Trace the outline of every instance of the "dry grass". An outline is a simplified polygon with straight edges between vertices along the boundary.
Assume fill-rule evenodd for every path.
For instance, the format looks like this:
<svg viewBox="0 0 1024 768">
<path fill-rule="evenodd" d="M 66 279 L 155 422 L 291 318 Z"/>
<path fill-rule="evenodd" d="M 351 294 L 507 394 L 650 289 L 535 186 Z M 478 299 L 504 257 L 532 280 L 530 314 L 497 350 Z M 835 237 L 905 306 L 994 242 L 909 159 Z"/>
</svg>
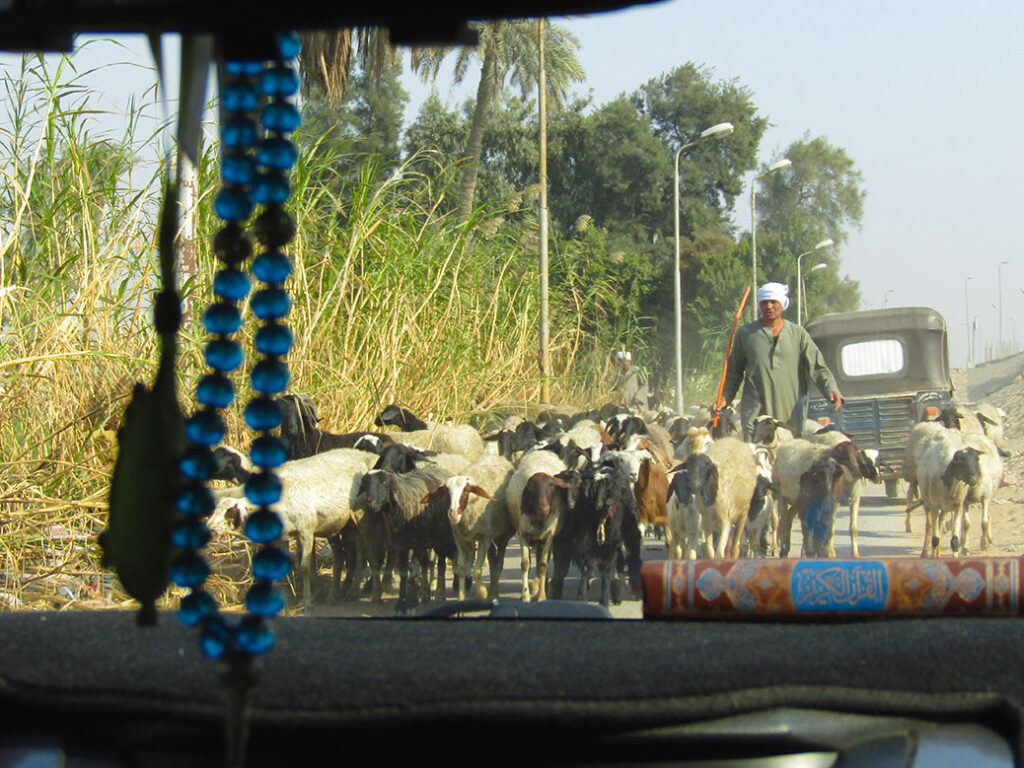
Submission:
<svg viewBox="0 0 1024 768">
<path fill-rule="evenodd" d="M 93 138 L 81 116 L 89 99 L 72 76 L 49 72 L 28 58 L 24 70 L 4 83 L 19 95 L 0 133 L 0 233 L 0 372 L 0 609 L 122 608 L 130 604 L 112 576 L 100 570 L 96 537 L 106 522 L 106 498 L 116 447 L 115 433 L 133 382 L 153 380 L 156 344 L 149 325 L 155 258 L 156 168 L 139 165 L 135 138 Z M 381 408 L 394 400 L 421 413 L 479 422 L 493 409 L 524 408 L 538 400 L 536 256 L 521 246 L 521 232 L 494 224 L 488 210 L 464 225 L 445 215 L 438 204 L 447 190 L 406 166 L 381 183 L 370 160 L 355 181 L 337 175 L 327 150 L 302 157 L 293 184 L 298 236 L 289 251 L 294 260 L 292 390 L 313 395 L 329 429 L 367 428 Z M 571 291 L 552 293 L 551 346 L 555 373 L 550 384 L 555 402 L 582 404 L 604 400 L 610 375 L 605 354 L 591 351 Z M 223 605 L 238 607 L 246 581 L 246 547 L 235 540 L 216 542 L 208 551 L 216 573 L 208 586 Z M 188 411 L 195 381 L 201 372 L 203 332 L 192 324 L 180 335 L 179 380 L 183 410 Z M 215 267 L 209 246 L 217 227 L 207 194 L 201 201 L 198 273 L 188 286 L 210 286 Z M 228 411 L 229 443 L 248 446 L 239 413 L 251 394 L 240 375 L 236 405 Z M 202 189 L 211 189 L 218 171 L 210 153 L 201 165 Z M 199 312 L 210 301 L 207 288 L 194 291 Z M 177 597 L 171 593 L 160 607 L 174 607 Z M 251 349 L 251 328 L 243 341 Z"/>
</svg>

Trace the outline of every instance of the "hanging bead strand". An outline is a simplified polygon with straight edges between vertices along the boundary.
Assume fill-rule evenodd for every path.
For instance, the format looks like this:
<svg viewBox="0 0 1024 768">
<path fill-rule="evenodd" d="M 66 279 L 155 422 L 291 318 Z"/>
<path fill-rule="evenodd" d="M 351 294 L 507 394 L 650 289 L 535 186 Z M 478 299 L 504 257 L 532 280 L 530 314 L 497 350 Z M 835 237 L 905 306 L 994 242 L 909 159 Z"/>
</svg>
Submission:
<svg viewBox="0 0 1024 768">
<path fill-rule="evenodd" d="M 284 207 L 291 193 L 287 175 L 297 160 L 297 150 L 287 136 L 299 126 L 299 111 L 291 101 L 299 89 L 299 75 L 290 63 L 299 55 L 298 35 L 291 33 L 278 35 L 280 59 L 262 71 L 258 85 L 265 100 L 260 117 L 266 135 L 255 153 L 259 171 L 252 188 L 253 200 L 263 207 L 254 222 L 255 237 L 265 249 L 253 260 L 252 273 L 263 285 L 250 299 L 250 310 L 263 324 L 255 333 L 255 348 L 261 359 L 254 365 L 249 380 L 256 395 L 245 407 L 244 417 L 248 427 L 259 434 L 251 443 L 250 456 L 256 470 L 246 483 L 246 498 L 259 508 L 249 516 L 243 531 L 260 548 L 252 559 L 253 581 L 245 600 L 249 615 L 243 620 L 237 639 L 240 648 L 253 655 L 272 648 L 275 636 L 266 620 L 278 614 L 285 604 L 284 595 L 273 584 L 287 575 L 292 565 L 287 551 L 276 544 L 284 533 L 280 518 L 271 508 L 282 496 L 282 483 L 274 470 L 288 459 L 287 445 L 281 438 L 270 433 L 281 425 L 282 413 L 276 397 L 287 388 L 291 375 L 285 358 L 293 344 L 293 334 L 284 321 L 292 306 L 284 285 L 293 268 L 284 248 L 295 237 L 294 223 Z"/>
<path fill-rule="evenodd" d="M 212 372 L 202 377 L 196 386 L 196 398 L 201 407 L 186 423 L 186 435 L 189 442 L 180 465 L 186 484 L 177 504 L 180 518 L 172 532 L 172 541 L 180 551 L 172 564 L 171 577 L 178 586 L 192 590 L 182 599 L 177 616 L 185 625 L 201 627 L 201 648 L 206 655 L 217 659 L 235 648 L 235 631 L 219 613 L 215 599 L 203 588 L 210 569 L 200 551 L 209 542 L 210 532 L 204 521 L 216 507 L 207 483 L 216 470 L 212 449 L 222 441 L 227 428 L 220 412 L 234 402 L 235 389 L 227 374 L 240 367 L 244 357 L 240 343 L 231 338 L 243 325 L 239 304 L 250 294 L 250 280 L 243 267 L 253 252 L 253 244 L 243 225 L 253 211 L 251 188 L 256 176 L 254 149 L 259 139 L 259 128 L 254 116 L 262 103 L 258 84 L 263 62 L 227 62 L 224 68 L 225 81 L 222 86 L 221 165 L 222 188 L 214 201 L 215 214 L 225 223 L 214 239 L 214 252 L 223 267 L 215 274 L 213 289 L 216 299 L 203 316 L 204 328 L 213 336 L 205 349 L 205 359 Z"/>
</svg>

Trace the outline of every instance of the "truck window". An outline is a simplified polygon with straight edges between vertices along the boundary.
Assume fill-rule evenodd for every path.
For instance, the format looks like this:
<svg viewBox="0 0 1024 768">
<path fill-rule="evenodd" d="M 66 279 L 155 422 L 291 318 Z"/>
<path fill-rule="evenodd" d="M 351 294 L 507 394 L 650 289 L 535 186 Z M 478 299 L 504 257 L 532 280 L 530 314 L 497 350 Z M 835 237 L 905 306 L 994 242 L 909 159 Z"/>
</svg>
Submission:
<svg viewBox="0 0 1024 768">
<path fill-rule="evenodd" d="M 906 364 L 903 343 L 897 339 L 872 339 L 874 340 L 853 342 L 843 346 L 840 351 L 840 362 L 843 374 L 847 377 L 857 377 L 894 374 L 901 372 Z"/>
</svg>

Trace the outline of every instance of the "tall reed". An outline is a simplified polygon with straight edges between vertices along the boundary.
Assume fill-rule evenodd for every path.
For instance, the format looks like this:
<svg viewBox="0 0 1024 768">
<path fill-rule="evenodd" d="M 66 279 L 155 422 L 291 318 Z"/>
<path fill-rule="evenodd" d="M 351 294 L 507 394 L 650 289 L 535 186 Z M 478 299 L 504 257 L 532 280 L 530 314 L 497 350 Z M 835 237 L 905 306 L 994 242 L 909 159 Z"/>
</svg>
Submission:
<svg viewBox="0 0 1024 768">
<path fill-rule="evenodd" d="M 99 567 L 95 540 L 106 519 L 106 497 L 116 444 L 114 435 L 134 381 L 151 381 L 155 366 L 155 341 L 149 324 L 155 265 L 154 226 L 161 168 L 144 157 L 159 157 L 157 138 L 130 121 L 123 137 L 106 135 L 89 119 L 96 98 L 65 59 L 50 70 L 42 59 L 25 58 L 20 71 L 2 76 L 9 110 L 0 127 L 0 425 L 0 607 L 124 606 L 126 597 Z M 421 169 L 437 160 L 427 152 L 382 173 L 378 157 L 350 157 L 345 146 L 318 144 L 303 153 L 293 178 L 292 210 L 299 231 L 288 250 L 294 261 L 291 322 L 295 335 L 292 390 L 313 396 L 329 429 L 368 427 L 382 407 L 395 400 L 421 413 L 481 422 L 490 411 L 535 405 L 539 391 L 537 358 L 538 276 L 530 223 L 506 222 L 500 211 L 481 206 L 467 222 L 456 221 L 444 208 L 457 168 L 424 174 Z M 554 373 L 551 386 L 554 401 L 584 406 L 606 397 L 610 375 L 606 352 L 594 349 L 581 318 L 600 323 L 600 299 L 591 286 L 554 285 L 550 329 Z M 185 412 L 202 368 L 203 333 L 197 319 L 208 302 L 215 265 L 210 244 L 219 224 L 210 210 L 219 172 L 214 145 L 201 153 L 197 273 L 183 284 L 197 311 L 180 335 L 179 380 Z M 223 567 L 213 586 L 224 602 L 237 603 L 240 549 L 235 542 L 221 542 L 214 556 Z M 247 447 L 239 412 L 251 393 L 244 375 L 237 376 L 237 404 L 228 414 L 230 444 Z M 245 349 L 252 350 L 251 327 L 243 332 Z"/>
</svg>

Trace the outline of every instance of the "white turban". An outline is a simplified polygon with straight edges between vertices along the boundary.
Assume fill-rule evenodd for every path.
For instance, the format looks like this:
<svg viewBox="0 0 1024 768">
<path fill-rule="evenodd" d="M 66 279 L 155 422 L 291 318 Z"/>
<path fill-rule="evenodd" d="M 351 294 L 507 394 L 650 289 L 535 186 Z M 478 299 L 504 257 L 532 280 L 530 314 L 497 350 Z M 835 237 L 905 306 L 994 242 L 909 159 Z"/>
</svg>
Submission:
<svg viewBox="0 0 1024 768">
<path fill-rule="evenodd" d="M 759 305 L 761 301 L 769 300 L 778 301 L 782 306 L 783 310 L 787 309 L 790 303 L 788 295 L 788 286 L 781 283 L 773 282 L 762 285 L 757 292 L 757 300 Z"/>
<path fill-rule="evenodd" d="M 616 359 L 622 360 L 631 361 L 631 352 L 627 351 L 616 351 L 615 355 Z"/>
</svg>

